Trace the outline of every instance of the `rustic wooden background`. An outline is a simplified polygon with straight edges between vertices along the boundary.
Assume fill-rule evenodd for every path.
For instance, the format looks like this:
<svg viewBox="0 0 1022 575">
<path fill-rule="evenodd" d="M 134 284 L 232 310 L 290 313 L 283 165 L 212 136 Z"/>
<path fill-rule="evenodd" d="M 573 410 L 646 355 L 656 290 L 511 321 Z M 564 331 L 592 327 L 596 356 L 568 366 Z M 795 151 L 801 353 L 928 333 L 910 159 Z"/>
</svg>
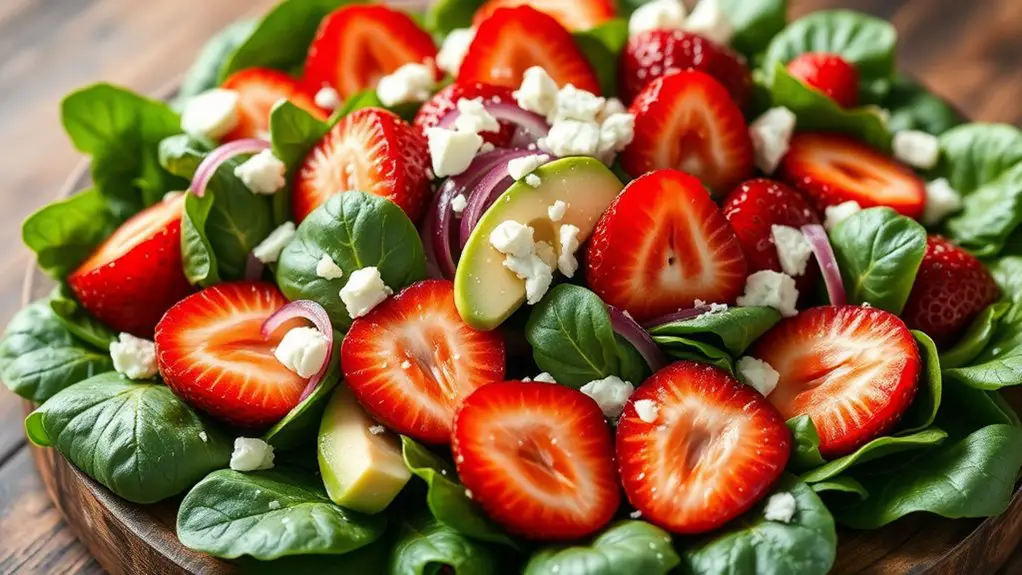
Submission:
<svg viewBox="0 0 1022 575">
<path fill-rule="evenodd" d="M 264 11 L 274 0 L 1 0 L 0 9 L 0 165 L 0 222 L 0 322 L 5 323 L 20 305 L 21 282 L 30 256 L 20 241 L 20 221 L 32 211 L 52 199 L 79 158 L 61 131 L 58 113 L 60 97 L 76 87 L 99 80 L 125 85 L 144 93 L 155 93 L 186 68 L 205 39 L 232 19 Z M 819 8 L 845 7 L 862 10 L 892 21 L 900 31 L 899 64 L 976 120 L 1022 123 L 1022 0 L 790 0 L 795 14 Z M 0 391 L 0 573 L 102 573 L 101 569 L 63 525 L 60 517 L 47 498 L 24 443 L 20 402 L 5 389 Z M 1022 572 L 1022 556 L 1016 555 L 1013 568 L 1005 572 Z"/>
</svg>

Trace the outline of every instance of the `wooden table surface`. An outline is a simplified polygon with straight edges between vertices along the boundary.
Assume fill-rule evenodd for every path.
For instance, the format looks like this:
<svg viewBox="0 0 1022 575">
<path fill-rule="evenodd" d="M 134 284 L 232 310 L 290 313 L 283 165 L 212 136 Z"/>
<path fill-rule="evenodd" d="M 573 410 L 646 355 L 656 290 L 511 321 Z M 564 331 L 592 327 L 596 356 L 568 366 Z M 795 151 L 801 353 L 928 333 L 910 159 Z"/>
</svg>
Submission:
<svg viewBox="0 0 1022 575">
<path fill-rule="evenodd" d="M 5 323 L 20 306 L 20 290 L 29 252 L 20 243 L 20 223 L 25 216 L 52 199 L 79 158 L 60 128 L 58 109 L 61 97 L 74 88 L 99 80 L 121 84 L 153 95 L 188 66 L 204 39 L 235 18 L 264 11 L 274 0 L 60 0 L 3 0 L 0 4 L 0 184 L 0 203 L 9 207 L 0 213 L 0 245 L 7 246 L 0 254 L 0 322 Z M 865 11 L 892 21 L 900 32 L 899 65 L 976 120 L 1022 124 L 1022 0 L 789 0 L 795 13 L 821 8 L 846 7 Z M 0 573 L 102 573 L 102 569 L 72 537 L 44 492 L 24 443 L 20 401 L 4 389 L 0 389 Z M 1022 556 L 1017 554 L 1010 572 L 1022 572 Z"/>
</svg>

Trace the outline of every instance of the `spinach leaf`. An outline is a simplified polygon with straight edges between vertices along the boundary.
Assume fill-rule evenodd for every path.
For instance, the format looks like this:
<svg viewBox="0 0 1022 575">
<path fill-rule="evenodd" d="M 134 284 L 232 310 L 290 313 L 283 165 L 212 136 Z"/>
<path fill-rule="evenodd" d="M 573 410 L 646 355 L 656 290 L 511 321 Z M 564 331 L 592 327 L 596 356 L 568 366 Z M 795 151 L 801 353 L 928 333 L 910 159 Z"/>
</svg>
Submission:
<svg viewBox="0 0 1022 575">
<path fill-rule="evenodd" d="M 908 130 L 919 130 L 935 135 L 939 135 L 962 123 L 962 117 L 950 106 L 923 86 L 904 76 L 897 75 L 890 91 L 882 103 L 882 107 L 890 112 L 888 127 L 892 132 Z"/>
<path fill-rule="evenodd" d="M 610 97 L 617 93 L 617 65 L 619 56 L 628 40 L 628 22 L 620 18 L 616 18 L 591 29 L 573 33 L 575 41 L 591 65 L 599 80 L 603 96 Z"/>
<path fill-rule="evenodd" d="M 844 476 L 834 478 L 810 485 L 817 494 L 828 492 L 837 493 L 852 494 L 856 495 L 860 499 L 864 499 L 869 496 L 868 492 L 858 481 L 851 477 Z"/>
<path fill-rule="evenodd" d="M 221 281 L 217 257 L 213 246 L 206 234 L 206 228 L 215 199 L 213 194 L 208 193 L 201 197 L 187 193 L 184 204 L 181 227 L 182 258 L 185 277 L 191 284 L 206 287 L 220 283 Z"/>
<path fill-rule="evenodd" d="M 287 166 L 287 186 L 273 195 L 273 207 L 275 224 L 279 225 L 290 219 L 292 186 L 304 160 L 313 147 L 325 136 L 329 129 L 327 124 L 289 101 L 283 101 L 274 107 L 270 116 L 270 130 L 273 154 Z"/>
<path fill-rule="evenodd" d="M 721 5 L 734 31 L 730 46 L 744 55 L 751 62 L 765 50 L 773 37 L 780 33 L 786 27 L 787 0 L 722 0 Z"/>
<path fill-rule="evenodd" d="M 940 363 L 943 369 L 962 367 L 967 365 L 981 353 L 994 336 L 999 325 L 999 320 L 1008 310 L 1010 306 L 1007 302 L 999 302 L 987 307 L 976 318 L 953 347 L 940 354 Z"/>
<path fill-rule="evenodd" d="M 1022 131 L 1013 126 L 1001 124 L 970 123 L 951 129 L 940 136 L 941 150 L 941 161 L 930 176 L 947 178 L 952 187 L 961 194 L 969 194 L 978 188 L 997 179 L 1008 170 L 1022 161 Z"/>
<path fill-rule="evenodd" d="M 106 84 L 97 84 L 72 93 L 62 101 L 62 122 L 75 147 L 92 157 L 91 166 L 92 179 L 98 192 L 107 200 L 110 210 L 119 218 L 123 219 L 150 205 L 157 203 L 167 191 L 184 188 L 185 182 L 169 173 L 159 165 L 156 151 L 158 143 L 166 137 L 180 133 L 180 117 L 165 104 L 145 98 L 127 90 Z"/>
<path fill-rule="evenodd" d="M 405 517 L 398 529 L 398 536 L 391 553 L 389 564 L 389 573 L 396 575 L 424 575 L 445 571 L 458 575 L 489 575 L 499 571 L 498 556 L 485 545 L 472 540 L 426 514 L 420 514 L 416 516 Z"/>
<path fill-rule="evenodd" d="M 844 525 L 858 529 L 876 529 L 906 515 L 917 512 L 926 512 L 950 518 L 997 516 L 1008 507 L 1022 461 L 1022 429 L 1006 425 L 991 425 L 978 430 L 959 441 L 949 442 L 903 461 L 902 465 L 853 475 L 869 493 L 869 498 L 833 508 L 835 516 Z"/>
<path fill-rule="evenodd" d="M 313 474 L 285 468 L 251 473 L 242 473 L 227 469 L 215 471 L 200 481 L 183 499 L 177 516 L 177 536 L 186 547 L 222 558 L 234 559 L 246 554 L 260 560 L 271 560 L 290 555 L 323 554 L 339 555 L 364 547 L 383 535 L 386 524 L 384 516 L 366 516 L 335 505 L 327 496 L 320 479 Z"/>
<path fill-rule="evenodd" d="M 94 318 L 82 309 L 67 286 L 62 285 L 57 287 L 51 295 L 49 301 L 50 307 L 58 321 L 77 338 L 99 351 L 108 352 L 110 343 L 117 341 L 117 334 L 112 330 Z"/>
<path fill-rule="evenodd" d="M 730 307 L 724 311 L 704 314 L 691 319 L 659 325 L 650 329 L 650 333 L 658 343 L 667 342 L 667 337 L 686 337 L 724 348 L 736 356 L 742 355 L 752 343 L 780 321 L 781 317 L 780 313 L 770 307 Z"/>
<path fill-rule="evenodd" d="M 737 519 L 720 531 L 697 540 L 681 549 L 683 565 L 687 572 L 708 575 L 740 573 L 822 575 L 828 572 L 835 562 L 837 537 L 833 518 L 823 503 L 810 487 L 793 476 L 785 473 L 775 487 L 775 493 L 788 492 L 796 499 L 796 512 L 790 524 L 766 520 L 763 515 L 766 498 L 744 516 Z"/>
<path fill-rule="evenodd" d="M 900 313 L 909 295 L 926 249 L 926 231 L 922 226 L 910 218 L 900 215 L 888 207 L 860 211 L 838 224 L 830 233 L 830 238 L 846 289 L 849 303 L 856 304 L 867 303 L 895 314 Z"/>
<path fill-rule="evenodd" d="M 295 238 L 283 251 L 278 262 L 276 276 L 279 287 L 290 300 L 309 299 L 321 304 L 328 312 L 335 328 L 346 332 L 352 320 L 338 294 L 352 272 L 370 266 L 377 266 L 385 283 L 395 292 L 425 277 L 425 261 L 422 243 L 414 225 L 397 205 L 384 198 L 361 192 L 346 192 L 334 196 L 310 214 L 298 227 Z M 344 277 L 327 281 L 316 274 L 316 265 L 325 253 L 344 271 Z"/>
<path fill-rule="evenodd" d="M 189 98 L 213 88 L 217 86 L 220 76 L 220 72 L 227 59 L 249 36 L 255 28 L 257 21 L 250 19 L 246 19 L 233 22 L 221 30 L 203 46 L 194 62 L 186 73 L 174 102 L 175 107 L 181 108 Z"/>
<path fill-rule="evenodd" d="M 262 439 L 273 446 L 278 451 L 293 450 L 315 443 L 320 423 L 332 390 L 340 383 L 341 376 L 340 372 L 339 349 L 335 347 L 327 373 L 314 390 L 285 416 L 263 435 Z M 335 342 L 340 342 L 344 334 L 334 333 Z"/>
<path fill-rule="evenodd" d="M 555 573 L 562 575 L 615 575 L 625 573 L 649 575 L 664 575 L 679 565 L 680 559 L 672 546 L 670 535 L 659 527 L 641 521 L 627 520 L 614 523 L 593 539 L 591 543 L 584 546 L 552 547 L 541 550 L 531 557 L 524 571 L 524 575 L 535 575 Z"/>
<path fill-rule="evenodd" d="M 1014 410 L 1004 399 L 1000 392 L 977 389 L 949 378 L 944 384 L 944 407 L 938 415 L 938 423 L 954 437 L 961 438 L 980 428 L 990 425 L 1001 424 L 1022 427 Z"/>
<path fill-rule="evenodd" d="M 615 340 L 617 345 L 618 375 L 622 380 L 630 382 L 641 383 L 652 374 L 651 369 L 643 357 L 634 346 L 617 333 L 615 333 Z"/>
<path fill-rule="evenodd" d="M 792 434 L 793 446 L 788 465 L 789 469 L 797 471 L 813 469 L 825 465 L 826 461 L 819 452 L 819 444 L 820 440 L 817 430 L 808 415 L 802 415 L 789 419 L 786 423 Z"/>
<path fill-rule="evenodd" d="M 990 257 L 999 253 L 1022 222 L 1022 160 L 995 179 L 980 186 L 964 197 L 962 203 L 962 211 L 948 220 L 947 231 L 950 238 L 976 255 L 982 257 Z"/>
<path fill-rule="evenodd" d="M 109 209 L 106 199 L 97 189 L 92 188 L 45 206 L 27 218 L 22 226 L 22 240 L 36 254 L 38 266 L 51 277 L 62 279 L 80 265 L 116 228 L 121 221 Z"/>
<path fill-rule="evenodd" d="M 934 423 L 942 402 L 942 377 L 941 366 L 936 346 L 932 339 L 921 331 L 913 330 L 912 333 L 917 343 L 924 368 L 920 375 L 918 391 L 911 405 L 903 416 L 898 428 L 897 435 L 907 435 L 927 429 Z"/>
<path fill-rule="evenodd" d="M 113 372 L 107 372 L 93 377 L 65 389 L 52 397 L 28 416 L 25 425 L 27 436 L 37 445 L 54 447 L 81 470 L 122 498 L 135 503 L 153 503 L 181 493 L 210 471 L 228 465 L 231 453 L 230 441 L 219 429 L 209 424 L 164 385 L 132 382 Z"/>
<path fill-rule="evenodd" d="M 729 353 L 704 342 L 686 337 L 666 336 L 657 336 L 653 339 L 665 353 L 674 359 L 694 361 L 713 365 L 734 374 L 733 359 Z"/>
<path fill-rule="evenodd" d="M 851 454 L 832 460 L 821 466 L 802 473 L 801 478 L 808 483 L 815 483 L 833 479 L 850 468 L 859 465 L 895 454 L 910 451 L 923 449 L 941 444 L 947 437 L 947 433 L 939 429 L 932 428 L 902 436 L 885 436 L 875 439 L 864 445 Z"/>
<path fill-rule="evenodd" d="M 486 0 L 438 0 L 431 3 L 425 14 L 425 27 L 433 34 L 437 36 L 445 36 L 455 29 L 468 28 L 472 26 L 472 22 L 475 12 L 484 4 Z"/>
<path fill-rule="evenodd" d="M 371 543 L 341 556 L 333 555 L 295 555 L 284 557 L 271 561 L 262 561 L 246 556 L 234 560 L 240 566 L 240 573 L 247 575 L 279 575 L 283 573 L 290 575 L 323 575 L 337 572 L 339 564 L 343 566 L 345 574 L 369 575 L 386 575 L 393 538 L 388 533 Z"/>
</svg>

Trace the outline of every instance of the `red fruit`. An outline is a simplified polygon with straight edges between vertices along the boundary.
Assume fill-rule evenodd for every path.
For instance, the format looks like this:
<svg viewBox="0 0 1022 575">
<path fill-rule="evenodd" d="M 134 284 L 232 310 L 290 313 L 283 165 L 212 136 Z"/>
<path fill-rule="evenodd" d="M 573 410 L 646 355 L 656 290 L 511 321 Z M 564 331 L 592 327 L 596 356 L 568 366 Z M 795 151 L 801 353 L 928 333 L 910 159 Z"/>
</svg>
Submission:
<svg viewBox="0 0 1022 575">
<path fill-rule="evenodd" d="M 530 6 L 553 17 L 565 28 L 572 31 L 590 30 L 615 18 L 617 12 L 613 0 L 489 0 L 477 10 L 473 19 L 473 25 L 477 27 L 485 20 L 494 14 L 499 8 L 510 8 L 526 5 Z"/>
<path fill-rule="evenodd" d="M 941 346 L 952 344 L 981 311 L 996 301 L 999 296 L 999 289 L 990 273 L 982 263 L 969 253 L 940 236 L 929 236 L 927 243 L 927 248 L 902 316 L 909 327 L 923 331 Z"/>
<path fill-rule="evenodd" d="M 457 102 L 462 99 L 470 99 L 482 98 L 484 102 L 497 102 L 514 103 L 513 89 L 503 86 L 494 86 L 476 82 L 469 84 L 454 83 L 448 86 L 434 95 L 432 99 L 420 108 L 414 120 L 414 125 L 425 138 L 427 129 L 437 126 L 447 114 L 457 109 Z M 514 135 L 516 125 L 506 122 L 501 122 L 501 132 L 484 132 L 480 134 L 484 139 L 497 147 L 506 147 Z"/>
<path fill-rule="evenodd" d="M 684 171 L 697 177 L 716 193 L 724 193 L 753 174 L 754 158 L 753 147 L 742 112 L 729 96 L 724 87 L 708 75 L 697 71 L 683 71 L 662 77 L 649 84 L 634 101 L 630 110 L 636 117 L 634 139 L 621 155 L 621 164 L 633 178 L 656 169 L 670 168 Z"/>
<path fill-rule="evenodd" d="M 513 8 L 500 8 L 481 23 L 459 71 L 458 81 L 465 84 L 476 82 L 518 88 L 524 73 L 529 67 L 542 66 L 560 87 L 570 83 L 576 87 L 596 94 L 600 93 L 599 81 L 588 61 L 576 44 L 571 34 L 552 17 L 526 5 Z"/>
<path fill-rule="evenodd" d="M 693 306 L 696 299 L 719 303 L 731 303 L 743 292 L 747 268 L 741 246 L 727 221 L 698 180 L 684 173 L 672 170 L 660 170 L 638 178 L 628 185 L 606 210 L 596 225 L 590 240 L 587 257 L 587 278 L 590 288 L 607 303 L 628 311 L 636 320 L 641 321 Z"/>
<path fill-rule="evenodd" d="M 298 404 L 308 381 L 288 369 L 275 358 L 273 351 L 292 323 L 276 331 L 267 341 L 260 334 L 262 324 L 288 301 L 273 284 L 262 282 L 236 282 L 215 285 L 190 296 L 170 309 L 156 327 L 155 338 L 159 370 L 168 387 L 190 404 L 232 424 L 244 427 L 263 427 L 277 422 Z"/>
<path fill-rule="evenodd" d="M 414 284 L 381 304 L 365 316 L 354 321 L 342 345 L 341 361 L 346 383 L 366 410 L 390 428 L 423 442 L 442 444 L 449 442 L 455 413 L 466 397 L 479 387 L 503 379 L 505 366 L 504 344 L 498 333 L 475 331 L 462 320 L 455 306 L 452 281 L 428 280 Z"/>
<path fill-rule="evenodd" d="M 739 107 L 744 107 L 751 95 L 752 79 L 744 57 L 728 48 L 717 44 L 701 36 L 680 30 L 659 29 L 646 32 L 631 38 L 622 54 L 618 71 L 622 96 L 628 103 L 652 81 L 676 70 L 695 70 L 708 74 L 722 84 Z"/>
<path fill-rule="evenodd" d="M 116 331 L 130 333 L 140 337 L 151 338 L 155 326 L 165 311 L 193 291 L 183 273 L 180 231 L 184 196 L 157 204 L 137 214 L 124 223 L 85 260 L 67 279 L 69 285 L 76 298 L 91 315 Z"/>
<path fill-rule="evenodd" d="M 459 476 L 471 496 L 489 516 L 513 533 L 538 540 L 572 540 L 592 534 L 608 523 L 618 509 L 620 498 L 614 466 L 612 438 L 602 413 L 594 401 L 577 390 L 555 384 L 510 381 L 487 384 L 468 397 L 456 416 L 452 447 Z"/>
<path fill-rule="evenodd" d="M 838 103 L 841 107 L 850 108 L 857 107 L 859 102 L 859 75 L 855 67 L 837 54 L 827 53 L 804 53 L 792 60 L 787 67 L 789 73 L 809 86 L 823 93 Z"/>
<path fill-rule="evenodd" d="M 224 142 L 247 138 L 265 138 L 269 130 L 269 120 L 272 109 L 279 100 L 286 99 L 321 120 L 327 120 L 328 114 L 314 104 L 314 96 L 305 91 L 294 78 L 281 71 L 263 68 L 251 68 L 237 72 L 226 79 L 221 87 L 239 92 L 238 114 L 239 118 L 238 126 L 225 137 Z"/>
<path fill-rule="evenodd" d="M 710 531 L 743 514 L 765 495 L 784 470 L 791 447 L 791 437 L 783 419 L 764 397 L 719 368 L 690 361 L 679 361 L 659 371 L 638 388 L 626 405 L 617 427 L 616 450 L 621 479 L 628 501 L 642 513 L 642 518 L 675 533 L 694 534 Z M 636 407 L 638 401 L 653 402 L 657 416 L 651 421 L 642 420 Z"/>
<path fill-rule="evenodd" d="M 304 73 L 305 84 L 313 93 L 325 86 L 333 86 L 343 99 L 349 98 L 364 90 L 375 88 L 380 79 L 408 63 L 421 63 L 432 66 L 438 52 L 432 38 L 406 13 L 380 5 L 348 5 L 333 12 L 323 20 L 309 50 Z"/>
<path fill-rule="evenodd" d="M 428 171 L 429 155 L 426 140 L 416 129 L 391 112 L 375 108 L 365 108 L 348 115 L 330 130 L 305 158 L 297 174 L 292 201 L 295 221 L 300 222 L 333 195 L 352 190 L 362 191 L 384 197 L 399 205 L 414 222 L 420 217 L 430 194 Z"/>
<path fill-rule="evenodd" d="M 734 230 L 748 265 L 749 273 L 764 270 L 782 271 L 772 232 L 772 225 L 781 225 L 796 228 L 809 224 L 820 224 L 819 217 L 800 194 L 786 185 L 769 179 L 761 178 L 742 183 L 726 199 L 722 207 L 723 214 Z M 804 274 L 795 278 L 800 294 L 810 294 L 819 272 L 818 265 L 812 259 Z"/>
<path fill-rule="evenodd" d="M 888 206 L 902 214 L 916 219 L 922 216 L 925 202 L 925 184 L 910 168 L 886 155 L 848 136 L 824 133 L 800 133 L 791 138 L 789 151 L 781 162 L 778 173 L 779 177 L 801 191 L 818 211 L 851 200 L 857 201 L 862 208 Z"/>
<path fill-rule="evenodd" d="M 749 355 L 767 362 L 780 374 L 778 387 L 767 397 L 786 419 L 807 414 L 813 422 L 820 437 L 820 454 L 829 459 L 850 453 L 867 442 L 890 431 L 910 404 L 916 393 L 920 368 L 920 356 L 914 339 L 903 321 L 891 313 L 875 308 L 852 306 L 824 306 L 810 309 L 783 321 L 757 341 Z"/>
</svg>

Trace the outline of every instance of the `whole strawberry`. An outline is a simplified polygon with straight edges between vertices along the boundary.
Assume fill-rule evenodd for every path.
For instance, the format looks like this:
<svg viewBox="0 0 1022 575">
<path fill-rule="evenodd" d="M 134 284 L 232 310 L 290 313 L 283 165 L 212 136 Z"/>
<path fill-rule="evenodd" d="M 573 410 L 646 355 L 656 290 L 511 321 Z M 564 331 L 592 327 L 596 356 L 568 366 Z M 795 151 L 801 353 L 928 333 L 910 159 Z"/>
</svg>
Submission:
<svg viewBox="0 0 1022 575">
<path fill-rule="evenodd" d="M 845 108 L 853 108 L 859 105 L 859 75 L 855 67 L 837 54 L 813 52 L 800 55 L 788 64 L 788 70 L 794 77 L 798 78 L 811 87 L 823 93 Z"/>
</svg>

